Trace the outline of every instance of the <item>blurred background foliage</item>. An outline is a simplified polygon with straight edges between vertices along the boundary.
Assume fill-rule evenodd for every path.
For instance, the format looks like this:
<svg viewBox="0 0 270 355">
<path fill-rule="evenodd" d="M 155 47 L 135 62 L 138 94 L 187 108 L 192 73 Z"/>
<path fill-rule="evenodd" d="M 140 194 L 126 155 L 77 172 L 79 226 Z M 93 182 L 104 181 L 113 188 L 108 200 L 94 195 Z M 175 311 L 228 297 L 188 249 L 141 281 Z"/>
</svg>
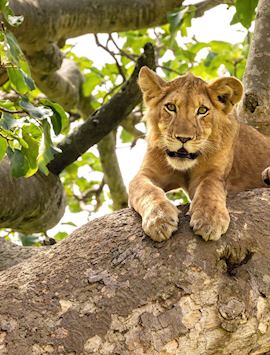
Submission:
<svg viewBox="0 0 270 355">
<path fill-rule="evenodd" d="M 113 63 L 103 63 L 101 69 L 89 58 L 76 55 L 71 44 L 65 45 L 62 49 L 66 56 L 76 62 L 84 76 L 83 89 L 85 96 L 92 95 L 92 109 L 97 110 L 112 97 L 129 77 L 146 42 L 151 42 L 155 47 L 157 72 L 166 79 L 170 80 L 189 71 L 208 80 L 221 75 L 232 75 L 242 79 L 245 68 L 247 56 L 252 35 L 251 26 L 254 19 L 257 0 L 238 0 L 228 2 L 236 11 L 230 24 L 241 23 L 246 32 L 244 42 L 234 44 L 223 41 L 199 42 L 194 36 L 190 37 L 188 31 L 196 14 L 196 5 L 184 6 L 168 14 L 168 24 L 160 27 L 105 35 L 94 35 L 96 46 L 101 48 L 113 58 Z M 27 62 L 12 32 L 12 27 L 7 28 L 1 21 L 0 44 L 1 70 L 7 69 L 8 80 L 2 87 L 0 94 L 0 160 L 7 155 L 11 163 L 13 175 L 17 177 L 34 175 L 38 169 L 48 175 L 46 165 L 53 159 L 57 143 L 84 120 L 76 109 L 66 113 L 59 104 L 50 101 L 40 92 L 33 82 Z M 109 191 L 106 184 L 97 148 L 92 148 L 62 172 L 61 176 L 66 192 L 69 211 L 74 214 L 85 211 L 92 216 L 106 203 L 107 211 L 112 208 Z M 143 108 L 140 104 L 115 132 L 116 145 L 125 144 L 133 148 L 139 139 L 144 139 L 146 130 L 141 120 L 143 115 Z M 50 243 L 48 235 L 23 235 L 6 230 L 2 230 L 1 234 L 25 245 L 39 245 L 44 240 Z M 10 26 L 19 26 L 23 19 L 19 16 L 14 16 L 6 0 L 0 0 L 0 11 Z M 188 198 L 180 191 L 174 191 L 168 196 L 177 203 L 188 203 Z M 56 241 L 63 239 L 67 234 L 62 225 L 56 234 L 52 235 Z M 75 218 L 64 224 L 76 227 Z M 185 38 L 185 44 L 179 45 L 181 39 Z"/>
</svg>

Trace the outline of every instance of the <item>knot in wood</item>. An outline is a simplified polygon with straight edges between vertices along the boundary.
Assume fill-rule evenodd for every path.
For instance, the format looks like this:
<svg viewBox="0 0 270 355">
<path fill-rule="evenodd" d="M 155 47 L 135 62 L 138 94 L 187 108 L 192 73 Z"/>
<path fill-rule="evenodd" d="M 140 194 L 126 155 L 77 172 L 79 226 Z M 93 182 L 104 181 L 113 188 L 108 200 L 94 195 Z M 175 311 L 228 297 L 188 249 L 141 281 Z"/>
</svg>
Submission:
<svg viewBox="0 0 270 355">
<path fill-rule="evenodd" d="M 227 320 L 232 320 L 238 318 L 242 316 L 245 310 L 245 306 L 243 302 L 233 297 L 229 299 L 228 299 L 227 303 L 223 303 L 219 305 L 219 312 L 222 317 Z"/>
</svg>

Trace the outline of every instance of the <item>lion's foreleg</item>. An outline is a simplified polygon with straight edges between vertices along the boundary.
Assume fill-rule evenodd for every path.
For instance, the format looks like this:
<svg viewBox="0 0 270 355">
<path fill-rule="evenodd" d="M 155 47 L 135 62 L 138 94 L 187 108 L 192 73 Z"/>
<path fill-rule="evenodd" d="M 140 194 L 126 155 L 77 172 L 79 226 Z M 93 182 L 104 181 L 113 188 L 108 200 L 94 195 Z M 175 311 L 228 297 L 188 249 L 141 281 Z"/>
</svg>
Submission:
<svg viewBox="0 0 270 355">
<path fill-rule="evenodd" d="M 178 209 L 168 200 L 164 191 L 153 183 L 150 178 L 139 173 L 131 182 L 129 188 L 129 204 L 142 216 L 142 225 L 144 232 L 154 240 L 157 241 L 162 241 L 170 238 L 173 232 L 177 230 L 178 224 Z"/>
<path fill-rule="evenodd" d="M 224 182 L 220 178 L 209 176 L 199 182 L 197 186 L 193 187 L 194 193 L 189 212 L 191 216 L 190 224 L 196 234 L 201 236 L 205 240 L 217 240 L 227 231 L 230 220 L 229 213 L 226 206 L 226 193 L 224 187 Z"/>
</svg>

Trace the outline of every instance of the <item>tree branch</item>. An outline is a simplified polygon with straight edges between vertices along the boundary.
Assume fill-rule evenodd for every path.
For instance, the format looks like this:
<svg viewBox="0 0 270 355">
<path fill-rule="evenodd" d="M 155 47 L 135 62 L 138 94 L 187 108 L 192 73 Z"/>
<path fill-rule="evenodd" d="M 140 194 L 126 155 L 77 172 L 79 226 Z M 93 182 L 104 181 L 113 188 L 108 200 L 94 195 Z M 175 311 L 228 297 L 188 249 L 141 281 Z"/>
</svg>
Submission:
<svg viewBox="0 0 270 355">
<path fill-rule="evenodd" d="M 260 129 L 263 133 L 270 134 L 270 63 L 269 57 L 270 55 L 270 41 L 268 40 L 270 31 L 270 2 L 267 0 L 260 0 L 258 6 L 255 24 L 254 34 L 249 52 L 246 69 L 244 77 L 245 94 L 239 108 L 239 116 L 242 121 L 250 124 Z"/>
<path fill-rule="evenodd" d="M 0 237 L 0 272 L 25 260 L 35 255 L 40 254 L 38 253 L 42 251 L 42 248 L 30 247 L 22 247 L 4 239 L 4 238 Z"/>
<path fill-rule="evenodd" d="M 204 0 L 192 6 L 195 6 L 195 12 L 194 17 L 202 17 L 206 11 L 208 11 L 217 6 L 223 4 L 229 5 L 233 5 L 234 4 L 234 0 Z"/>
<path fill-rule="evenodd" d="M 182 211 L 179 229 L 170 240 L 157 244 L 143 234 L 141 220 L 135 212 L 129 209 L 120 211 L 91 222 L 74 232 L 70 237 L 29 259 L 0 273 L 0 308 L 1 350 L 3 354 L 59 353 L 110 354 L 214 354 L 261 354 L 270 352 L 269 338 L 270 298 L 269 278 L 270 272 L 270 211 L 269 207 L 270 190 L 263 189 L 240 193 L 228 201 L 231 217 L 231 224 L 228 232 L 218 242 L 206 242 L 192 233 L 185 207 Z"/>
<path fill-rule="evenodd" d="M 140 57 L 134 70 L 129 80 L 125 83 L 120 91 L 112 97 L 112 99 L 93 115 L 76 130 L 67 137 L 58 147 L 63 151 L 57 154 L 54 159 L 49 165 L 49 170 L 55 174 L 59 174 L 63 169 L 74 161 L 92 146 L 98 142 L 121 122 L 122 119 L 126 117 L 141 100 L 141 93 L 137 83 L 137 79 L 140 68 L 145 65 L 151 68 L 155 68 L 154 50 L 152 45 L 149 43 L 144 46 L 144 52 Z"/>
<path fill-rule="evenodd" d="M 49 0 L 26 0 L 22 1 L 18 0 L 10 0 L 10 5 L 16 14 L 24 16 L 24 20 L 21 26 L 13 31 L 24 49 L 28 54 L 44 49 L 52 43 L 56 43 L 63 39 L 74 37 L 88 33 L 108 33 L 125 31 L 161 25 L 167 22 L 167 13 L 182 4 L 182 0 L 136 0 L 132 1 L 120 0 L 112 0 L 108 1 L 100 0 L 83 0 L 75 2 L 72 0 L 57 0 L 53 1 Z"/>
<path fill-rule="evenodd" d="M 43 232 L 51 228 L 57 224 L 63 215 L 65 206 L 65 199 L 62 185 L 59 178 L 51 174 L 48 176 L 38 173 L 31 177 L 27 178 L 15 178 L 11 176 L 10 167 L 8 160 L 2 160 L 0 163 L 0 174 L 1 178 L 0 183 L 0 228 L 9 228 L 24 233 Z"/>
<path fill-rule="evenodd" d="M 116 147 L 116 141 L 115 132 L 111 132 L 103 138 L 98 144 L 98 148 L 103 171 L 104 173 L 105 183 L 109 186 L 111 198 L 113 202 L 113 210 L 117 210 L 128 206 L 128 198 L 126 188 L 124 184 L 119 165 L 115 149 Z"/>
</svg>

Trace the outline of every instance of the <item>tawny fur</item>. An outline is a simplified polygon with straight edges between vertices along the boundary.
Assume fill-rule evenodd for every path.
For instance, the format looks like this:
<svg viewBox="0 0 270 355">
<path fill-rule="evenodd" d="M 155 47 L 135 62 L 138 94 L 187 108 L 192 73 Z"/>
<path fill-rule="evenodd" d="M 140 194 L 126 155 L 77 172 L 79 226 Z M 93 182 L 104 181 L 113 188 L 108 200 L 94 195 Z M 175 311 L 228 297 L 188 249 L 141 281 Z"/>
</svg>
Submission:
<svg viewBox="0 0 270 355">
<path fill-rule="evenodd" d="M 148 129 L 148 148 L 141 168 L 130 184 L 129 191 L 129 203 L 142 217 L 142 223 L 145 233 L 155 240 L 160 241 L 168 239 L 178 227 L 178 210 L 167 198 L 164 192 L 177 188 L 183 188 L 189 195 L 192 201 L 189 212 L 191 219 L 190 224 L 196 234 L 200 235 L 206 240 L 216 240 L 227 231 L 230 219 L 226 204 L 226 194 L 265 186 L 262 179 L 262 171 L 270 165 L 270 140 L 251 127 L 238 123 L 234 106 L 241 98 L 243 90 L 241 82 L 234 78 L 220 78 L 210 84 L 190 74 L 178 78 L 170 82 L 165 82 L 145 66 L 140 72 L 139 83 L 144 96 L 144 100 L 147 110 L 145 117 Z M 195 160 L 168 156 L 167 151 L 177 152 L 182 146 L 189 153 L 200 153 Z M 205 115 L 198 114 L 198 109 L 203 106 L 209 109 Z M 264 178 L 269 179 L 270 175 L 269 170 L 265 170 Z M 168 103 L 174 105 L 175 111 L 168 110 Z M 187 142 L 183 143 L 178 139 L 182 138 L 190 138 Z"/>
</svg>

